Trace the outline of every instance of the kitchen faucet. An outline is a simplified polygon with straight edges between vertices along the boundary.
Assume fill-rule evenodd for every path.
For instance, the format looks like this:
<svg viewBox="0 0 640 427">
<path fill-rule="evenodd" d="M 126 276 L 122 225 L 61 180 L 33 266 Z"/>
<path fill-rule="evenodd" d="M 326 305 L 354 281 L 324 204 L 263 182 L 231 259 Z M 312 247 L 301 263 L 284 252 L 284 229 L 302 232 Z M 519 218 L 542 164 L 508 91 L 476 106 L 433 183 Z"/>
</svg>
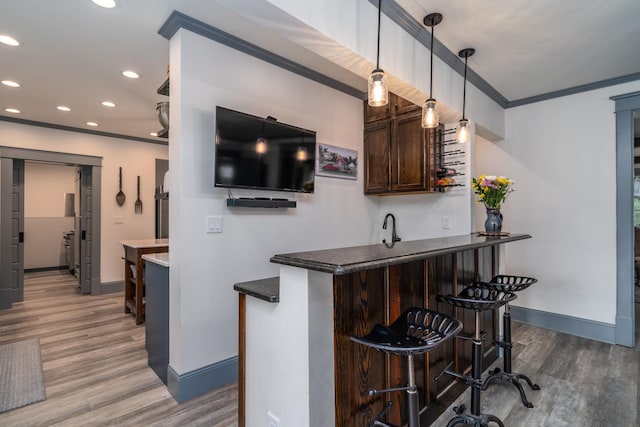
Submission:
<svg viewBox="0 0 640 427">
<path fill-rule="evenodd" d="M 390 216 L 392 220 L 392 239 L 391 243 L 393 246 L 393 243 L 401 241 L 401 238 L 397 235 L 396 230 L 396 221 L 394 215 L 390 213 L 389 213 L 385 216 L 382 228 L 387 230 L 387 221 Z M 382 239 L 384 240 L 382 242 L 386 244 L 386 239 Z"/>
</svg>

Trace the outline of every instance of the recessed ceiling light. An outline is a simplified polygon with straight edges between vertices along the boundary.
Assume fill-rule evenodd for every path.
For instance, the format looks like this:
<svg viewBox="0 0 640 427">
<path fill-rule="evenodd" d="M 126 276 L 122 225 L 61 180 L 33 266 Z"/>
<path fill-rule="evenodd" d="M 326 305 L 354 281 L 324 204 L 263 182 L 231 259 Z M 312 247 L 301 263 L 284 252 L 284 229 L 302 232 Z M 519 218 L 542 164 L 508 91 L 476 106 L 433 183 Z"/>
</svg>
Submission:
<svg viewBox="0 0 640 427">
<path fill-rule="evenodd" d="M 97 127 L 98 125 L 98 123 L 94 122 L 86 122 L 86 125 L 94 127 Z"/>
<path fill-rule="evenodd" d="M 8 80 L 3 80 L 1 83 L 4 85 L 15 88 L 20 87 L 20 84 L 14 81 Z"/>
<path fill-rule="evenodd" d="M 10 113 L 19 114 L 20 112 L 21 111 L 15 108 L 5 108 L 5 111 Z"/>
<path fill-rule="evenodd" d="M 101 104 L 106 107 L 115 107 L 116 105 L 116 104 L 110 101 L 103 101 Z"/>
<path fill-rule="evenodd" d="M 61 111 L 68 112 L 72 110 L 70 108 L 66 106 L 60 105 L 61 106 L 57 106 L 56 108 Z"/>
<path fill-rule="evenodd" d="M 0 35 L 0 43 L 2 43 L 11 46 L 19 46 L 20 44 L 17 40 L 7 35 Z"/>
<path fill-rule="evenodd" d="M 151 132 L 150 135 L 156 137 L 158 136 L 157 132 Z"/>
<path fill-rule="evenodd" d="M 95 4 L 101 7 L 108 8 L 113 8 L 117 5 L 116 4 L 115 0 L 92 0 L 94 4 Z"/>
<path fill-rule="evenodd" d="M 129 70 L 126 70 L 121 73 L 124 75 L 124 76 L 132 79 L 136 79 L 140 77 L 141 76 L 137 73 L 133 71 Z"/>
</svg>

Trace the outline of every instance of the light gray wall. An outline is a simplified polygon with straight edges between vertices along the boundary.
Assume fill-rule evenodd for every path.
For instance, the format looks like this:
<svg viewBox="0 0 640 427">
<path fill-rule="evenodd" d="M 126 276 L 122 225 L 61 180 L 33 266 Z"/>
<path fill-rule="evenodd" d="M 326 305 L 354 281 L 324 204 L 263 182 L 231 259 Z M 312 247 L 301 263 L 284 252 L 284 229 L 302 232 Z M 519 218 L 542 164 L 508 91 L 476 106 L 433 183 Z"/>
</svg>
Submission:
<svg viewBox="0 0 640 427">
<path fill-rule="evenodd" d="M 513 108 L 507 110 L 507 137 L 498 143 L 480 141 L 477 147 L 478 162 L 493 167 L 487 172 L 506 175 L 515 180 L 515 190 L 503 207 L 503 215 L 513 228 L 531 233 L 534 238 L 522 244 L 510 246 L 506 254 L 506 264 L 511 271 L 539 278 L 539 283 L 521 293 L 513 305 L 610 325 L 616 324 L 616 131 L 613 96 L 640 90 L 640 81 L 620 85 Z"/>
<path fill-rule="evenodd" d="M 179 30 L 171 40 L 171 112 L 172 124 L 169 146 L 169 157 L 171 168 L 170 245 L 170 366 L 179 376 L 237 355 L 237 294 L 233 290 L 233 283 L 278 275 L 279 266 L 268 261 L 274 254 L 380 242 L 382 222 L 386 211 L 395 211 L 404 240 L 469 232 L 469 204 L 468 192 L 457 195 L 395 196 L 384 198 L 363 195 L 363 171 L 361 158 L 357 181 L 316 176 L 314 195 L 234 190 L 234 196 L 286 197 L 296 200 L 298 208 L 285 210 L 275 209 L 226 208 L 227 189 L 213 187 L 215 122 L 215 109 L 217 105 L 263 117 L 271 114 L 280 121 L 316 131 L 318 142 L 354 149 L 362 156 L 363 132 L 363 104 L 361 100 L 329 88 L 184 30 Z M 205 222 L 208 215 L 220 215 L 223 219 L 223 234 L 205 234 Z M 458 213 L 460 219 L 447 230 L 442 230 L 440 216 L 443 211 Z"/>
</svg>

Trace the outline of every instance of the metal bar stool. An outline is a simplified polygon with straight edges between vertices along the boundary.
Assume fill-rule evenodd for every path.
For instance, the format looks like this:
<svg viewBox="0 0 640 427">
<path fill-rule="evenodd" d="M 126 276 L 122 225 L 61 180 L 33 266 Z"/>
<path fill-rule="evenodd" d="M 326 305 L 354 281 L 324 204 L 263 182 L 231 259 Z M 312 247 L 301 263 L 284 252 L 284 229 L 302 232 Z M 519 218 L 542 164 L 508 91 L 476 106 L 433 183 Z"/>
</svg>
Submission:
<svg viewBox="0 0 640 427">
<path fill-rule="evenodd" d="M 492 371 L 484 383 L 483 390 L 496 380 L 508 382 L 517 387 L 523 404 L 528 408 L 533 408 L 533 404 L 528 401 L 520 380 L 525 380 L 531 389 L 536 390 L 540 390 L 539 385 L 532 382 L 530 378 L 526 375 L 512 372 L 512 356 L 511 323 L 510 306 L 506 302 L 503 317 L 503 339 L 495 343 L 503 349 L 503 370 L 496 368 Z M 504 292 L 517 292 L 525 289 L 537 282 L 537 279 L 528 277 L 505 275 L 498 275 L 487 283 L 480 283 L 481 286 Z"/>
<path fill-rule="evenodd" d="M 488 427 L 489 422 L 496 422 L 500 427 L 504 427 L 502 421 L 495 415 L 481 413 L 481 401 L 480 396 L 483 389 L 482 372 L 482 347 L 481 319 L 480 312 L 487 310 L 494 310 L 517 297 L 514 293 L 500 291 L 474 285 L 464 289 L 458 296 L 448 295 L 437 295 L 437 300 L 454 306 L 475 311 L 475 331 L 472 341 L 472 372 L 471 376 L 449 370 L 451 363 L 446 367 L 444 371 L 435 378 L 436 382 L 444 374 L 451 375 L 464 381 L 471 387 L 471 413 L 466 412 L 467 408 L 464 404 L 454 408 L 454 412 L 458 414 L 448 422 L 447 427 L 451 427 L 457 424 L 469 424 L 475 427 Z"/>
<path fill-rule="evenodd" d="M 459 320 L 438 312 L 422 308 L 410 308 L 401 315 L 390 326 L 375 325 L 369 333 L 363 337 L 350 336 L 350 339 L 356 342 L 383 352 L 408 357 L 408 385 L 404 387 L 392 388 L 380 390 L 370 390 L 368 395 L 373 396 L 382 393 L 406 390 L 408 402 L 408 427 L 420 427 L 419 413 L 418 392 L 415 381 L 414 362 L 413 356 L 425 353 L 445 342 L 457 334 L 462 328 L 462 324 Z M 392 402 L 388 402 L 376 418 L 369 426 L 395 427 L 393 425 L 382 421 L 386 411 L 392 406 Z"/>
</svg>

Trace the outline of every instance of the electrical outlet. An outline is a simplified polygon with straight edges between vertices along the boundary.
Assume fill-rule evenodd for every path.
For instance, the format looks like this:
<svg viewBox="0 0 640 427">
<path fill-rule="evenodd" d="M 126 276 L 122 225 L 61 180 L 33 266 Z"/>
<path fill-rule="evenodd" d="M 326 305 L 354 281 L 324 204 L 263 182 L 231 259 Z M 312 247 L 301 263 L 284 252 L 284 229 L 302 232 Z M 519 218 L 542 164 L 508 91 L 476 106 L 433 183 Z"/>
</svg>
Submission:
<svg viewBox="0 0 640 427">
<path fill-rule="evenodd" d="M 114 223 L 117 224 L 123 224 L 124 221 L 124 217 L 122 216 L 115 216 L 114 219 Z"/>
<path fill-rule="evenodd" d="M 223 231 L 223 221 L 222 216 L 207 216 L 206 221 L 206 232 L 209 233 L 222 233 Z"/>
<path fill-rule="evenodd" d="M 442 228 L 445 229 L 450 229 L 450 217 L 448 216 L 443 216 L 442 219 Z"/>
<path fill-rule="evenodd" d="M 270 412 L 267 412 L 267 427 L 281 427 L 280 420 L 279 418 Z"/>
</svg>

